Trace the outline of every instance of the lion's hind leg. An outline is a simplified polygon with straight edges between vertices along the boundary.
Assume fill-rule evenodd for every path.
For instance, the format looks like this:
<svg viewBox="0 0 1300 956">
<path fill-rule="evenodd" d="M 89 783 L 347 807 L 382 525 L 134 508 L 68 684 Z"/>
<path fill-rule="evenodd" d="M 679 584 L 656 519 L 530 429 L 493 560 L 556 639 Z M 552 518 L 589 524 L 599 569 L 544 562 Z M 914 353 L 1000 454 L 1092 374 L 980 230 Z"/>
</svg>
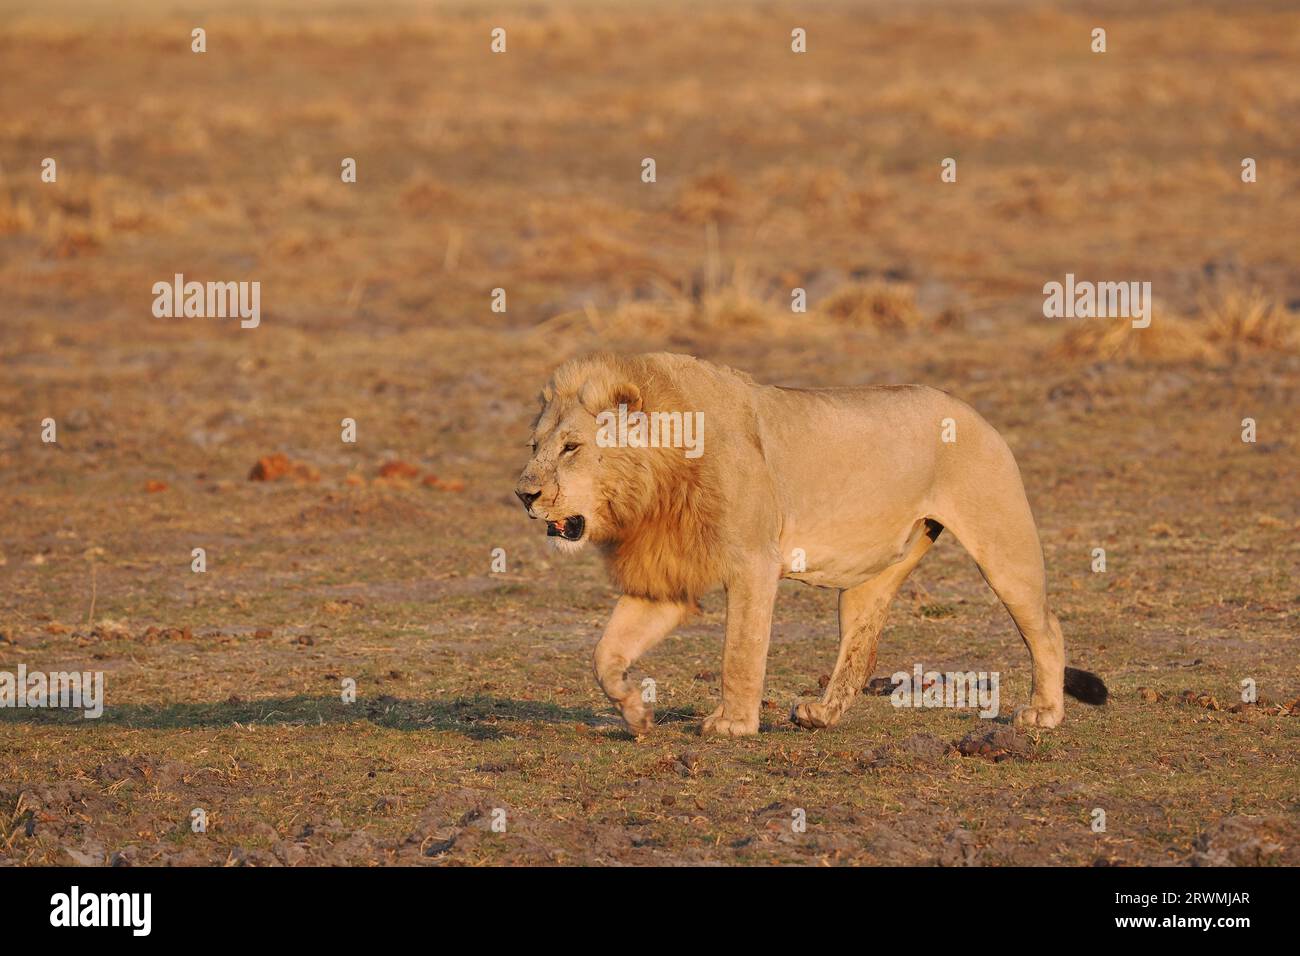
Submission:
<svg viewBox="0 0 1300 956">
<path fill-rule="evenodd" d="M 839 601 L 840 647 L 836 664 L 821 701 L 798 703 L 791 711 L 791 720 L 800 726 L 811 729 L 833 726 L 869 680 L 875 668 L 879 641 L 887 615 L 889 605 L 902 583 L 925 555 L 942 530 L 942 525 L 927 518 L 923 533 L 918 534 L 903 559 L 871 579 L 841 592 Z"/>
<path fill-rule="evenodd" d="M 1016 712 L 1015 723 L 1019 726 L 1056 727 L 1064 717 L 1064 642 L 1060 624 L 1048 606 L 1043 555 L 1037 530 L 1017 472 L 1011 481 L 986 483 L 984 507 L 971 508 L 945 522 L 978 564 L 982 575 L 1009 612 L 1031 656 L 1033 682 L 1030 703 Z M 995 500 L 993 496 L 999 489 L 1002 495 Z"/>
</svg>

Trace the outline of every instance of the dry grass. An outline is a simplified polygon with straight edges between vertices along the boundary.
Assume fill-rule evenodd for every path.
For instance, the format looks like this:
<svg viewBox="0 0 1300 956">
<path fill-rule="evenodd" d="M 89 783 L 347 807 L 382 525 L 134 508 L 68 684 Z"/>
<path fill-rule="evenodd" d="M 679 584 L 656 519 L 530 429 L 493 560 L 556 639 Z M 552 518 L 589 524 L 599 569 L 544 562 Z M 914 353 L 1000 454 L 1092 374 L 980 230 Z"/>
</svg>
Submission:
<svg viewBox="0 0 1300 956">
<path fill-rule="evenodd" d="M 1120 361 L 1140 363 L 1177 364 L 1216 361 L 1223 354 L 1208 341 L 1204 329 L 1199 324 L 1155 311 L 1147 328 L 1134 327 L 1128 318 L 1080 320 L 1065 332 L 1051 353 L 1053 357 L 1084 361 Z"/>
<path fill-rule="evenodd" d="M 1050 353 L 1061 359 L 1091 361 L 1120 361 L 1171 365 L 1238 361 L 1248 356 L 1294 353 L 1299 343 L 1297 315 L 1257 289 L 1234 284 L 1216 284 L 1201 296 L 1199 313 L 1192 319 L 1179 318 L 1155 309 L 1149 328 L 1134 327 L 1128 318 L 1082 320 L 1065 331 Z"/>
<path fill-rule="evenodd" d="M 1229 287 L 1216 289 L 1203 297 L 1200 312 L 1202 320 L 1206 323 L 1204 334 L 1207 341 L 1237 355 L 1246 350 L 1273 352 L 1294 351 L 1300 344 L 1300 317 L 1256 288 Z"/>
<path fill-rule="evenodd" d="M 848 326 L 897 333 L 914 331 L 920 328 L 926 320 L 916 305 L 914 290 L 907 286 L 880 282 L 847 286 L 833 293 L 820 307 L 819 311 L 831 321 Z"/>
</svg>

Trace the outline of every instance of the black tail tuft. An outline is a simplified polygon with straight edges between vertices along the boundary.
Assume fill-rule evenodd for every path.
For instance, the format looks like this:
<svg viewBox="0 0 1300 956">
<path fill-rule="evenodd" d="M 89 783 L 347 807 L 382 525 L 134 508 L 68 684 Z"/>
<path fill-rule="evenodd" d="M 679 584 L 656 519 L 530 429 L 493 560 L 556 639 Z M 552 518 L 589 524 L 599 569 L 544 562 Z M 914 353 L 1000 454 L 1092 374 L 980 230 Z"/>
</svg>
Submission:
<svg viewBox="0 0 1300 956">
<path fill-rule="evenodd" d="M 1108 690 L 1101 678 L 1090 672 L 1066 666 L 1064 678 L 1064 692 L 1084 703 L 1092 705 L 1100 705 L 1105 704 L 1108 698 Z"/>
</svg>

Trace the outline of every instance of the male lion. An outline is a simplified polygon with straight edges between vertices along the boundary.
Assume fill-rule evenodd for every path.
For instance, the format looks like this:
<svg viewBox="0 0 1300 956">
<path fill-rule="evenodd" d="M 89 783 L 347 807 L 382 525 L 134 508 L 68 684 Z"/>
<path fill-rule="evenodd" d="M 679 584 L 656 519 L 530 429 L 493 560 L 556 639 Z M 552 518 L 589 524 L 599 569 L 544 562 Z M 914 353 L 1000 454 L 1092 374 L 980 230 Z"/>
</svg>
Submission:
<svg viewBox="0 0 1300 956">
<path fill-rule="evenodd" d="M 1016 724 L 1052 728 L 1064 718 L 1063 690 L 1088 703 L 1104 703 L 1107 688 L 1097 676 L 1065 666 L 1062 630 L 1047 603 L 1043 554 L 1017 466 L 1005 441 L 974 409 L 940 391 L 920 386 L 799 389 L 759 385 L 742 373 L 687 356 L 665 353 L 624 356 L 604 353 L 570 360 L 557 369 L 541 394 L 542 409 L 532 429 L 532 454 L 515 491 L 531 517 L 543 518 L 561 550 L 578 550 L 589 540 L 602 551 L 623 594 L 595 651 L 595 676 L 635 735 L 653 725 L 653 713 L 626 674 L 633 662 L 667 636 L 711 588 L 725 587 L 727 599 L 721 706 L 703 721 L 702 733 L 745 735 L 757 733 L 775 594 L 781 577 L 839 590 L 840 650 L 822 700 L 796 705 L 790 719 L 807 729 L 833 726 L 873 673 L 882 626 L 890 599 L 945 527 L 961 541 L 1008 610 L 1030 652 L 1034 677 L 1030 704 L 1016 711 Z M 685 420 L 708 426 L 694 452 L 673 445 Z M 628 428 L 637 411 L 652 415 L 669 435 Z M 623 426 L 611 431 L 608 419 L 621 408 Z"/>
</svg>

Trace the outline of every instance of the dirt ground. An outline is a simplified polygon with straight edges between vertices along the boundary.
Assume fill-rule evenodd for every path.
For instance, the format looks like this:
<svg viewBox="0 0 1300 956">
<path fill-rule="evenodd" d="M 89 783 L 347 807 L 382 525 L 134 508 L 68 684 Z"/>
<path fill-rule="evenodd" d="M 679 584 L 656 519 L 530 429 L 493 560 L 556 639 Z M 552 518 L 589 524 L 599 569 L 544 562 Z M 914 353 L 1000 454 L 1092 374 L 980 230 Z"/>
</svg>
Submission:
<svg viewBox="0 0 1300 956">
<path fill-rule="evenodd" d="M 0 709 L 0 864 L 1300 864 L 1300 511 L 1298 504 L 1300 129 L 1300 10 L 1285 2 L 672 4 L 395 6 L 388 13 L 284 0 L 201 17 L 179 4 L 0 3 L 0 672 L 102 670 L 108 699 L 97 721 L 63 710 Z M 835 593 L 786 583 L 778 600 L 760 736 L 704 740 L 696 727 L 720 697 L 722 597 L 637 666 L 657 682 L 659 727 L 639 742 L 624 731 L 592 680 L 589 656 L 616 597 L 594 553 L 561 560 L 512 497 L 538 389 L 555 363 L 593 348 L 683 350 L 788 386 L 925 382 L 971 402 L 1009 439 L 1026 480 L 1072 662 L 1103 675 L 1113 694 L 1105 708 L 1071 704 L 1059 730 L 1022 736 L 967 709 L 903 709 L 865 693 L 838 728 L 810 734 L 785 722 L 791 703 L 816 692 L 836 657 Z M 1009 619 L 958 544 L 944 536 L 898 596 L 882 644 L 877 678 L 914 667 L 1000 672 L 1004 714 L 1028 697 L 1029 661 Z M 1042 286 L 1065 277 L 1153 283 L 1155 321 L 1044 318 Z M 260 280 L 262 321 L 153 317 L 154 282 Z M 507 53 L 489 51 L 494 26 L 507 28 Z M 792 28 L 807 29 L 808 53 L 791 53 Z M 190 52 L 193 27 L 207 29 L 207 53 Z M 792 288 L 807 290 L 808 312 L 791 312 Z M 1095 26 L 1107 29 L 1107 52 L 1090 52 Z M 357 182 L 340 181 L 343 158 L 356 159 Z M 957 159 L 957 182 L 939 179 L 945 157 Z M 1260 701 L 1242 705 L 1242 681 L 1254 680 Z"/>
</svg>

